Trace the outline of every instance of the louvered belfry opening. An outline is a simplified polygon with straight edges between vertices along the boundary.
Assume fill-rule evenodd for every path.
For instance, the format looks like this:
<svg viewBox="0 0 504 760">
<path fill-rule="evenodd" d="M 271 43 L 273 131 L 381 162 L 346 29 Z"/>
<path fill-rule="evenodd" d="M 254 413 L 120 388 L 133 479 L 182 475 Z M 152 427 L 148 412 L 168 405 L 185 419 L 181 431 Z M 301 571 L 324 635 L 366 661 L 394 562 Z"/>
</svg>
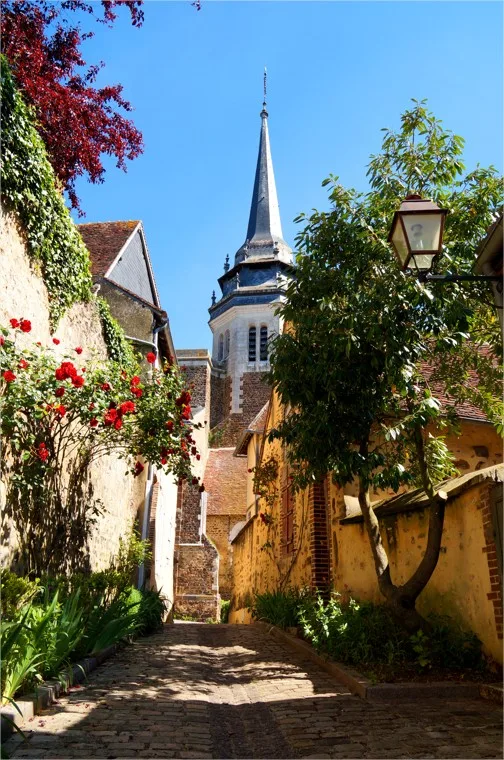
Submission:
<svg viewBox="0 0 504 760">
<path fill-rule="evenodd" d="M 256 329 L 254 325 L 249 328 L 248 351 L 248 359 L 251 363 L 256 361 Z"/>
<path fill-rule="evenodd" d="M 268 361 L 268 331 L 267 326 L 261 326 L 260 331 L 260 361 Z"/>
</svg>

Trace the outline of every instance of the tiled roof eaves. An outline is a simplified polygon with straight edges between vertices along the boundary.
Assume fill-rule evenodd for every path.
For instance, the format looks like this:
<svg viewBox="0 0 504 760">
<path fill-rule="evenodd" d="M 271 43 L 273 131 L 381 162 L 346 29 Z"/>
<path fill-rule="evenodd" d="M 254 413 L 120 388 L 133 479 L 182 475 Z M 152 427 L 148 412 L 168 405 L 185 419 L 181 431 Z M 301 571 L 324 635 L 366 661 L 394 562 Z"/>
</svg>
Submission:
<svg viewBox="0 0 504 760">
<path fill-rule="evenodd" d="M 489 479 L 498 482 L 504 482 L 504 464 L 499 464 L 443 481 L 436 486 L 436 492 L 443 491 L 447 493 L 449 502 L 462 492 L 479 483 Z M 400 494 L 379 502 L 372 506 L 378 518 L 390 515 L 425 509 L 429 503 L 429 498 L 423 489 L 415 489 L 415 490 Z M 362 512 L 360 512 L 338 520 L 343 525 L 359 523 L 363 522 Z"/>
</svg>

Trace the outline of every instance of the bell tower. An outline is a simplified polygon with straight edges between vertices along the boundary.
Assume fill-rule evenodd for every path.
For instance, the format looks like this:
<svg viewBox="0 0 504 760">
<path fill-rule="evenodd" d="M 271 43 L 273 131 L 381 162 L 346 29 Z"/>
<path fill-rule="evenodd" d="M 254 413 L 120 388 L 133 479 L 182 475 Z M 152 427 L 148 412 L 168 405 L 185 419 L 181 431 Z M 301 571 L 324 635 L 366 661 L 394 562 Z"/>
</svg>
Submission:
<svg viewBox="0 0 504 760">
<path fill-rule="evenodd" d="M 232 264 L 226 255 L 223 273 L 218 281 L 221 292 L 219 299 L 213 293 L 209 324 L 213 334 L 212 363 L 213 367 L 211 428 L 230 415 L 236 420 L 232 428 L 245 427 L 269 398 L 269 388 L 262 382 L 262 376 L 269 368 L 269 343 L 281 328 L 280 319 L 275 310 L 283 295 L 293 263 L 292 251 L 283 238 L 270 146 L 266 97 L 266 71 L 264 77 L 264 102 L 260 114 L 261 122 L 259 148 L 247 231 L 245 241 L 236 252 Z"/>
</svg>

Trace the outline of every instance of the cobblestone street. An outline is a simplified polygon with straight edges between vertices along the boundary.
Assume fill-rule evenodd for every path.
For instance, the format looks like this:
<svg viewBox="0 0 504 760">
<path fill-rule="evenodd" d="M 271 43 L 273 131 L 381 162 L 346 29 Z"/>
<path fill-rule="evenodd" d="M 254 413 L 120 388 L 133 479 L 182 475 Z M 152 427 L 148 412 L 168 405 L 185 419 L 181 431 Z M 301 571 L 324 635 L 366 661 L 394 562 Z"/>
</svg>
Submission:
<svg viewBox="0 0 504 760">
<path fill-rule="evenodd" d="M 167 626 L 162 632 L 134 643 L 91 674 L 89 682 L 46 712 L 26 724 L 26 741 L 13 738 L 6 745 L 13 758 L 469 758 L 502 758 L 502 711 L 492 702 L 464 700 L 456 702 L 437 700 L 384 704 L 368 703 L 354 696 L 313 663 L 309 663 L 254 627 L 186 624 Z"/>
</svg>

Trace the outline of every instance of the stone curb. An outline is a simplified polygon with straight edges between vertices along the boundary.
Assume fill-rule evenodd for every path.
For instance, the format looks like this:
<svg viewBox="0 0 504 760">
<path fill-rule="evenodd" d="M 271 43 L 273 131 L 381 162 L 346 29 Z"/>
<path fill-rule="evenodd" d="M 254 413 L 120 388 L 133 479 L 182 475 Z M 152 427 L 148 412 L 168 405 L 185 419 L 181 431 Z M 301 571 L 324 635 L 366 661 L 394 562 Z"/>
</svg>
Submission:
<svg viewBox="0 0 504 760">
<path fill-rule="evenodd" d="M 502 701 L 502 689 L 494 689 L 491 684 L 483 686 L 476 683 L 430 682 L 389 683 L 373 685 L 371 681 L 356 671 L 333 661 L 316 653 L 311 645 L 270 624 L 255 622 L 253 624 L 282 642 L 319 666 L 348 688 L 351 692 L 368 701 L 390 701 L 413 700 L 429 698 L 464 699 L 470 698 L 475 699 L 482 697 L 494 701 Z"/>
<path fill-rule="evenodd" d="M 7 740 L 14 731 L 13 723 L 17 726 L 33 717 L 49 707 L 61 694 L 66 693 L 71 685 L 80 683 L 86 679 L 89 673 L 93 671 L 102 663 L 117 651 L 118 645 L 113 645 L 91 656 L 87 657 L 71 666 L 71 674 L 62 674 L 60 681 L 48 681 L 43 683 L 32 693 L 26 694 L 20 699 L 15 701 L 19 711 L 11 704 L 0 708 L 1 726 L 0 726 L 2 741 Z"/>
</svg>

